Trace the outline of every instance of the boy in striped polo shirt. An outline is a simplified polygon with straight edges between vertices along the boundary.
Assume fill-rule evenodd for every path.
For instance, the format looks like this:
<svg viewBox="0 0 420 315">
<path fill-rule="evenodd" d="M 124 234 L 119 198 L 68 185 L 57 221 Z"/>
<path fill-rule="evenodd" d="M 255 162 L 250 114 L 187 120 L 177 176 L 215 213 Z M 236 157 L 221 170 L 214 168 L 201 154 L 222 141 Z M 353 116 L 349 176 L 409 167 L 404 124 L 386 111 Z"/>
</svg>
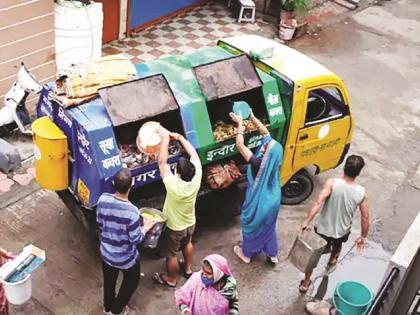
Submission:
<svg viewBox="0 0 420 315">
<path fill-rule="evenodd" d="M 137 209 L 128 199 L 132 181 L 131 172 L 127 169 L 122 169 L 114 176 L 113 185 L 115 190 L 115 194 L 104 193 L 99 199 L 97 209 L 97 222 L 101 233 L 100 242 L 100 251 L 102 258 L 102 262 L 104 282 L 104 313 L 109 315 L 124 314 L 129 314 L 128 304 L 129 300 L 138 286 L 140 275 L 140 258 L 137 247 L 142 241 L 144 236 L 154 223 L 153 221 L 144 220 L 144 225 Z M 120 271 L 123 273 L 123 280 L 119 292 L 115 295 L 116 282 Z"/>
</svg>

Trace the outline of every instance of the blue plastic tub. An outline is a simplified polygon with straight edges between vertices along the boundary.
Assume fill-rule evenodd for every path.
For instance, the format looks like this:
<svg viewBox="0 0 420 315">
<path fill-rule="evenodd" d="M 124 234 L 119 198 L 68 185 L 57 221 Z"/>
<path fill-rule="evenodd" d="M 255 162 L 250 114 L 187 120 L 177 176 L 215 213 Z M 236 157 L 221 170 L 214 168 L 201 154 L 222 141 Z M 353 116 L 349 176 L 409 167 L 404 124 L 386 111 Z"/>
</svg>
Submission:
<svg viewBox="0 0 420 315">
<path fill-rule="evenodd" d="M 358 282 L 354 281 L 345 281 L 337 285 L 335 290 L 334 295 L 333 303 L 335 307 L 340 315 L 364 315 L 367 311 L 373 299 L 373 295 L 369 288 Z"/>
</svg>

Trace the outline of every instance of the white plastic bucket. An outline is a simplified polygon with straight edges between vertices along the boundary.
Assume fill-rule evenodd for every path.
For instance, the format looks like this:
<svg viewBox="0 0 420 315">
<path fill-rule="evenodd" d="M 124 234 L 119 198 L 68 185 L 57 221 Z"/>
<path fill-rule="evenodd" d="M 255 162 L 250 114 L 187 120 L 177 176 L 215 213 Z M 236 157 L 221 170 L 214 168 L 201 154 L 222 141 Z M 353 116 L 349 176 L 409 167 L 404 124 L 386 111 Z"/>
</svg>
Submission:
<svg viewBox="0 0 420 315">
<path fill-rule="evenodd" d="M 291 40 L 294 34 L 296 27 L 295 25 L 291 26 L 282 23 L 280 24 L 279 35 L 280 39 L 285 40 Z"/>
<path fill-rule="evenodd" d="M 57 69 L 61 69 L 66 67 L 73 63 L 85 62 L 100 58 L 102 53 L 102 40 L 103 18 L 102 3 L 93 2 L 91 5 L 80 7 L 63 3 L 55 4 L 55 43 L 56 61 Z"/>
<path fill-rule="evenodd" d="M 31 276 L 29 273 L 25 278 L 20 281 L 12 283 L 2 281 L 2 285 L 3 285 L 8 302 L 15 305 L 19 305 L 24 303 L 28 301 L 31 297 L 32 293 L 32 283 Z"/>
</svg>

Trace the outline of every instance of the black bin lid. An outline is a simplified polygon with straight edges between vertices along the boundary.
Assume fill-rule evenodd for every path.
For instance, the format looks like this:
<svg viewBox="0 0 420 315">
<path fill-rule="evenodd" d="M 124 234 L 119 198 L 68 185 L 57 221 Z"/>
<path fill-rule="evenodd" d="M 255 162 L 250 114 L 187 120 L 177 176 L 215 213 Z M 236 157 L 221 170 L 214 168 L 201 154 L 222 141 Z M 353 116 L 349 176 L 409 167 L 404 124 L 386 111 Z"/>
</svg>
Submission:
<svg viewBox="0 0 420 315">
<path fill-rule="evenodd" d="M 112 122 L 115 127 L 128 123 L 153 117 L 160 114 L 178 109 L 179 107 L 166 79 L 162 74 L 147 77 L 100 89 L 99 94 L 103 101 Z"/>
<path fill-rule="evenodd" d="M 256 88 L 262 87 L 262 83 L 252 62 L 247 55 L 243 54 L 238 56 L 195 67 L 194 72 L 201 89 L 206 97 L 207 101 L 210 101 L 236 94 Z"/>
</svg>

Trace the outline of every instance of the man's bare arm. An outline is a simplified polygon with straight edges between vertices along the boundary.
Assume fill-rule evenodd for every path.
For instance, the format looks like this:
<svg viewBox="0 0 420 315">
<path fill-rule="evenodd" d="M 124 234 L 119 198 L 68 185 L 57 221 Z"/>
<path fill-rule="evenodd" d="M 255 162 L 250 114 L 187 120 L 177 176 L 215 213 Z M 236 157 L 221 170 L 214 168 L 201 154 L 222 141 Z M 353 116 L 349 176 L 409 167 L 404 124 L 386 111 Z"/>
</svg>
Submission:
<svg viewBox="0 0 420 315">
<path fill-rule="evenodd" d="M 159 130 L 157 131 L 161 138 L 160 150 L 158 160 L 158 165 L 161 178 L 163 178 L 167 176 L 169 171 L 170 171 L 169 166 L 167 163 L 168 158 L 169 138 L 169 133 L 165 130 L 159 128 Z"/>
<path fill-rule="evenodd" d="M 181 144 L 184 148 L 186 152 L 190 157 L 191 158 L 199 160 L 199 156 L 198 156 L 197 152 L 190 142 L 184 137 L 181 135 L 179 138 L 179 140 Z"/>
<path fill-rule="evenodd" d="M 363 251 L 367 243 L 366 238 L 368 233 L 369 227 L 369 208 L 368 203 L 367 196 L 366 194 L 363 200 L 359 206 L 361 213 L 361 236 L 359 236 L 356 240 L 356 245 L 359 252 Z"/>
<path fill-rule="evenodd" d="M 333 179 L 328 179 L 326 183 L 323 188 L 319 194 L 315 203 L 312 207 L 308 213 L 307 217 L 303 223 L 302 226 L 302 230 L 306 230 L 316 215 L 322 208 L 325 203 L 325 202 L 331 194 L 332 192 L 333 183 Z"/>
<path fill-rule="evenodd" d="M 365 238 L 367 237 L 369 229 L 369 208 L 367 195 L 366 194 L 363 200 L 360 205 L 361 217 L 361 236 Z"/>
</svg>

